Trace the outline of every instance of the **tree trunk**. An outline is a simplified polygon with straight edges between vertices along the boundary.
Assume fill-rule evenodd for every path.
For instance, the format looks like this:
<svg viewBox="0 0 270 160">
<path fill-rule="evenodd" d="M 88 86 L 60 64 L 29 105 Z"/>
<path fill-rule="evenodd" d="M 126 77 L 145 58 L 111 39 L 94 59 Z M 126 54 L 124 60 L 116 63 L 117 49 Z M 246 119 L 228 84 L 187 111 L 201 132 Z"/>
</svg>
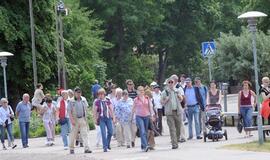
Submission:
<svg viewBox="0 0 270 160">
<path fill-rule="evenodd" d="M 159 52 L 159 64 L 158 75 L 157 80 L 159 85 L 162 85 L 165 79 L 164 76 L 165 78 L 165 72 L 167 65 L 168 58 L 168 54 L 167 51 L 162 51 L 164 50 L 160 51 Z"/>
</svg>

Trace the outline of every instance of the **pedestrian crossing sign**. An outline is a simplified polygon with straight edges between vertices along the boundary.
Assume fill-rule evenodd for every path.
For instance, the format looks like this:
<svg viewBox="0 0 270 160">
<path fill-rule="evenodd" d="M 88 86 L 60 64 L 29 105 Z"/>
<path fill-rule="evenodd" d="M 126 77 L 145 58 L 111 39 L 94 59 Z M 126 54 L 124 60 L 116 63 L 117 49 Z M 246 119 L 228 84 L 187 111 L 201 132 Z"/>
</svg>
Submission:
<svg viewBox="0 0 270 160">
<path fill-rule="evenodd" d="M 207 57 L 215 54 L 216 46 L 215 47 L 215 42 L 213 41 L 209 42 L 203 42 L 202 45 L 202 53 L 203 57 Z"/>
</svg>

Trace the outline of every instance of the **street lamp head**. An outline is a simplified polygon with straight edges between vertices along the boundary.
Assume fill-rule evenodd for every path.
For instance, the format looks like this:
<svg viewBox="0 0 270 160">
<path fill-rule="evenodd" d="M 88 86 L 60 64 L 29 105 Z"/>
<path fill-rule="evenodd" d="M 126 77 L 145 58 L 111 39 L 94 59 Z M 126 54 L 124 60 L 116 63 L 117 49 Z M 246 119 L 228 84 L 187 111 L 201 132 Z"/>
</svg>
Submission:
<svg viewBox="0 0 270 160">
<path fill-rule="evenodd" d="M 240 19 L 249 18 L 267 17 L 265 16 L 268 16 L 264 13 L 256 11 L 249 11 L 251 12 L 247 12 L 237 17 Z"/>
<path fill-rule="evenodd" d="M 13 54 L 9 52 L 0 52 L 0 59 L 2 57 L 13 56 Z"/>
</svg>

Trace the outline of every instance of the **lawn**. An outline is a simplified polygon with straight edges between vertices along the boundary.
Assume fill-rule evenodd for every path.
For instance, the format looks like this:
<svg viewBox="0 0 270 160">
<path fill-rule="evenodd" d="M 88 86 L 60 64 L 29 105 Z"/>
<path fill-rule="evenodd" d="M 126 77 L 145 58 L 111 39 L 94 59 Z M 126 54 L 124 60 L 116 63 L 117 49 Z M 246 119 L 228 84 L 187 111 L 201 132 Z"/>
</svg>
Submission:
<svg viewBox="0 0 270 160">
<path fill-rule="evenodd" d="M 247 143 L 239 144 L 234 144 L 225 146 L 223 147 L 227 149 L 242 150 L 249 151 L 264 152 L 270 152 L 270 141 L 268 138 L 268 142 L 267 140 L 263 145 L 259 145 L 258 141 L 251 142 Z"/>
</svg>

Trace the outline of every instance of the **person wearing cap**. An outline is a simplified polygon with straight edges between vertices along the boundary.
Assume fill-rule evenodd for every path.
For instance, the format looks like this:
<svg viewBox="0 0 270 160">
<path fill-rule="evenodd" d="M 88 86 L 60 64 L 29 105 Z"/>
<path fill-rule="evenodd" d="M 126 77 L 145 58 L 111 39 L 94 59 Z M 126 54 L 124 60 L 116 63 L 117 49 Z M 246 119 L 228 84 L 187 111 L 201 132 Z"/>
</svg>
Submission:
<svg viewBox="0 0 270 160">
<path fill-rule="evenodd" d="M 61 99 L 58 103 L 57 105 L 58 115 L 58 123 L 60 124 L 61 128 L 61 132 L 62 140 L 64 145 L 64 149 L 67 150 L 68 148 L 68 134 L 70 130 L 70 123 L 68 111 L 68 92 L 67 90 L 63 90 L 61 93 L 62 98 Z"/>
<path fill-rule="evenodd" d="M 167 86 L 165 90 L 161 93 L 161 104 L 164 105 L 165 113 L 165 114 L 167 118 L 167 123 L 169 127 L 170 136 L 172 145 L 172 149 L 177 149 L 178 147 L 178 141 L 180 138 L 180 116 L 182 108 L 181 103 L 181 102 L 183 99 L 182 95 L 181 94 L 175 87 L 175 82 L 173 78 L 171 76 L 167 81 Z"/>
<path fill-rule="evenodd" d="M 206 118 L 205 109 L 206 105 L 207 97 L 208 90 L 206 86 L 201 83 L 201 81 L 200 77 L 195 77 L 195 86 L 198 88 L 202 98 L 202 107 L 200 109 L 200 113 L 199 118 L 200 124 L 199 122 L 200 126 L 200 132 L 206 132 L 205 124 Z"/>
<path fill-rule="evenodd" d="M 153 99 L 154 109 L 156 110 L 157 116 L 157 128 L 160 135 L 162 135 L 163 127 L 162 123 L 162 119 L 164 111 L 163 107 L 160 101 L 161 99 L 161 95 L 160 86 L 157 84 L 153 86 L 153 90 L 152 95 Z"/>
<path fill-rule="evenodd" d="M 71 121 L 72 127 L 73 125 L 72 130 L 70 136 L 70 142 L 69 146 L 70 150 L 70 154 L 74 154 L 74 143 L 79 131 L 83 140 L 84 146 L 84 153 L 91 153 L 93 152 L 89 149 L 88 138 L 88 132 L 87 111 L 88 105 L 89 107 L 87 100 L 82 96 L 82 92 L 80 88 L 78 87 L 77 86 L 74 90 L 75 94 L 74 98 L 70 99 L 70 103 L 69 101 L 68 106 L 69 117 Z"/>
<path fill-rule="evenodd" d="M 178 81 L 178 76 L 174 74 L 175 75 L 173 75 L 169 78 L 174 80 L 174 87 L 176 91 L 177 89 L 177 91 L 182 97 L 181 105 L 182 107 L 180 110 L 179 119 L 180 117 L 180 137 L 179 142 L 183 143 L 184 142 L 186 141 L 185 130 L 184 123 L 184 119 L 186 119 L 184 110 L 185 104 L 185 100 L 184 91 L 182 87 Z"/>
<path fill-rule="evenodd" d="M 199 119 L 200 109 L 202 106 L 202 98 L 198 87 L 192 85 L 192 81 L 190 78 L 186 78 L 186 86 L 184 89 L 186 101 L 186 103 L 188 114 L 188 123 L 189 135 L 188 140 L 194 139 L 193 138 L 193 118 L 195 122 L 196 139 L 202 139 L 202 137 L 200 135 L 200 130 Z"/>
</svg>

